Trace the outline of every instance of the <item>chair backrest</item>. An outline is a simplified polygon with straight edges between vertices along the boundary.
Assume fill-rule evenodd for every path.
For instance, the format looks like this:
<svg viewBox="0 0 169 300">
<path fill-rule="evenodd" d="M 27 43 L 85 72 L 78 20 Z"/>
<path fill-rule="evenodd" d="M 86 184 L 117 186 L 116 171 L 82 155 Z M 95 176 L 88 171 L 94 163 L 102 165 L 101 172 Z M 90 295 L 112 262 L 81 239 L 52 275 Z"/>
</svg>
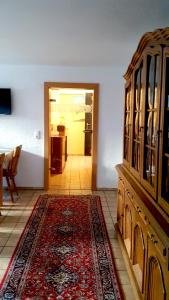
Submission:
<svg viewBox="0 0 169 300">
<path fill-rule="evenodd" d="M 5 156 L 5 154 L 3 153 L 1 154 L 0 155 L 0 179 L 2 177 L 3 164 Z M 0 180 L 0 181 L 1 181 L 2 180 Z"/>
<path fill-rule="evenodd" d="M 9 172 L 11 176 L 15 176 L 17 173 L 17 168 L 20 155 L 22 147 L 22 145 L 20 145 L 16 147 L 13 151 L 11 159 L 9 162 L 8 168 L 8 172 Z"/>
</svg>

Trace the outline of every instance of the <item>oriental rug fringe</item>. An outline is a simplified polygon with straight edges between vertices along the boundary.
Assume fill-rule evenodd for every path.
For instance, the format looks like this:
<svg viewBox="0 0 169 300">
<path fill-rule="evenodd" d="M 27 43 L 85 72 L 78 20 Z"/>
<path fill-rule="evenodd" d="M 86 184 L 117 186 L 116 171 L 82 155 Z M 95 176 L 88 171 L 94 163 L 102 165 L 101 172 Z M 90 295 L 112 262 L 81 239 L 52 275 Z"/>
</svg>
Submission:
<svg viewBox="0 0 169 300">
<path fill-rule="evenodd" d="M 88 195 L 82 196 L 59 196 L 46 194 L 39 197 L 18 244 L 1 285 L 0 299 L 24 299 L 43 300 L 47 299 L 52 300 L 117 300 L 121 300 L 122 296 L 117 278 L 110 245 L 102 210 L 99 196 Z"/>
</svg>

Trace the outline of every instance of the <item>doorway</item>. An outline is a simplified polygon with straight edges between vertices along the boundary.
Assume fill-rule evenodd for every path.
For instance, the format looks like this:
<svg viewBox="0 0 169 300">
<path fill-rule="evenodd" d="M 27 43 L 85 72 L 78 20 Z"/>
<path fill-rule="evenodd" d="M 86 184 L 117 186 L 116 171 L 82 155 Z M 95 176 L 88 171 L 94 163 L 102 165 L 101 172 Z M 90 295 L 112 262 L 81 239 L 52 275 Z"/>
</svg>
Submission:
<svg viewBox="0 0 169 300">
<path fill-rule="evenodd" d="M 44 87 L 45 102 L 44 125 L 44 147 L 45 151 L 44 164 L 44 187 L 46 190 L 50 188 L 50 184 L 51 174 L 53 172 L 57 174 L 55 178 L 64 180 L 61 174 L 62 172 L 56 164 L 51 168 L 51 152 L 53 148 L 54 143 L 58 142 L 62 144 L 61 146 L 64 150 L 64 154 L 61 155 L 65 165 L 67 170 L 71 164 L 75 166 L 77 171 L 78 166 L 82 165 L 82 169 L 87 166 L 88 163 L 91 162 L 91 180 L 90 189 L 96 190 L 96 181 L 97 159 L 97 141 L 98 119 L 98 102 L 99 84 L 85 83 L 61 83 L 45 82 Z M 64 117 L 59 111 L 63 110 L 64 102 L 67 97 L 64 97 L 64 101 L 58 105 L 56 105 L 56 98 L 61 91 L 64 91 L 64 94 L 73 94 L 75 90 L 77 95 L 82 95 L 82 91 L 85 91 L 85 103 L 79 105 L 81 106 L 73 105 L 71 103 L 65 102 L 65 107 L 67 111 L 70 106 L 75 110 L 80 107 L 81 113 L 76 113 L 77 118 L 74 118 L 73 124 L 74 128 L 77 121 L 78 125 L 76 128 L 81 127 L 84 120 L 83 141 L 84 139 L 84 158 L 75 156 L 67 156 L 67 151 L 64 149 L 67 149 L 67 134 L 57 131 L 57 135 L 52 142 L 51 134 L 51 130 L 56 133 L 56 129 L 62 129 L 64 132 L 67 126 L 67 122 Z M 55 122 L 51 121 L 51 107 L 55 107 L 56 112 L 59 119 Z M 74 145 L 78 139 L 76 132 L 75 135 L 75 142 L 71 142 L 69 137 L 69 151 L 71 152 L 70 148 L 70 144 Z M 74 97 L 75 101 L 79 102 L 82 97 Z M 51 91 L 56 92 L 57 96 L 51 96 Z M 84 114 L 83 111 L 82 107 L 87 109 Z M 91 107 L 92 109 L 92 114 L 88 112 Z M 55 162 L 60 160 L 55 157 Z M 61 162 L 61 168 L 64 167 Z M 90 188 L 87 186 L 88 190 Z M 58 148 L 58 144 L 56 147 Z"/>
</svg>

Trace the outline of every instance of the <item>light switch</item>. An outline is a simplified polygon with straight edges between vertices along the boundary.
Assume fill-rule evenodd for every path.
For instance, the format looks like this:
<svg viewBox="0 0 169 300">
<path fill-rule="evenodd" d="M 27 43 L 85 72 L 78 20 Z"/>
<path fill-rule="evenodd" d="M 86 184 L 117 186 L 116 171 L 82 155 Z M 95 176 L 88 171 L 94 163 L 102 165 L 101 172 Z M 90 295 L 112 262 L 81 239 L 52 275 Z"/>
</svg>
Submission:
<svg viewBox="0 0 169 300">
<path fill-rule="evenodd" d="M 41 137 L 41 131 L 40 130 L 36 130 L 35 129 L 34 134 L 35 139 L 40 139 Z"/>
</svg>

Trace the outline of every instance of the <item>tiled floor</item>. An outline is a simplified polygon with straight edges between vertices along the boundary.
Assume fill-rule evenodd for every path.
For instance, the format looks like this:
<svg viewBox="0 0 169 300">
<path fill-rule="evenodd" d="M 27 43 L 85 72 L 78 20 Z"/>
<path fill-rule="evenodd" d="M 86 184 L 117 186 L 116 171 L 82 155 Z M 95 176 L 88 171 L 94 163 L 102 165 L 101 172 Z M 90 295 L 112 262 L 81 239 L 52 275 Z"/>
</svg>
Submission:
<svg viewBox="0 0 169 300">
<path fill-rule="evenodd" d="M 57 183 L 52 179 L 49 193 L 62 194 L 97 194 L 101 197 L 101 201 L 110 240 L 113 252 L 115 262 L 120 281 L 126 300 L 136 300 L 136 298 L 133 294 L 130 282 L 119 245 L 114 226 L 116 222 L 117 196 L 115 191 L 99 191 L 93 192 L 88 188 L 89 184 L 90 174 L 89 176 L 90 157 L 86 157 L 86 160 L 80 157 L 69 160 L 67 165 L 69 172 L 62 175 Z M 8 197 L 3 201 L 3 205 L 0 209 L 2 214 L 0 217 L 0 280 L 2 279 L 16 245 L 28 219 L 30 215 L 36 200 L 39 195 L 45 193 L 44 191 L 26 190 L 19 192 L 20 196 L 15 203 L 10 202 Z"/>
<path fill-rule="evenodd" d="M 65 167 L 62 174 L 52 175 L 50 175 L 49 182 L 49 184 L 50 188 L 73 189 L 91 189 L 91 170 L 92 165 L 91 156 L 72 156 L 68 155 L 67 161 L 65 165 Z"/>
</svg>

